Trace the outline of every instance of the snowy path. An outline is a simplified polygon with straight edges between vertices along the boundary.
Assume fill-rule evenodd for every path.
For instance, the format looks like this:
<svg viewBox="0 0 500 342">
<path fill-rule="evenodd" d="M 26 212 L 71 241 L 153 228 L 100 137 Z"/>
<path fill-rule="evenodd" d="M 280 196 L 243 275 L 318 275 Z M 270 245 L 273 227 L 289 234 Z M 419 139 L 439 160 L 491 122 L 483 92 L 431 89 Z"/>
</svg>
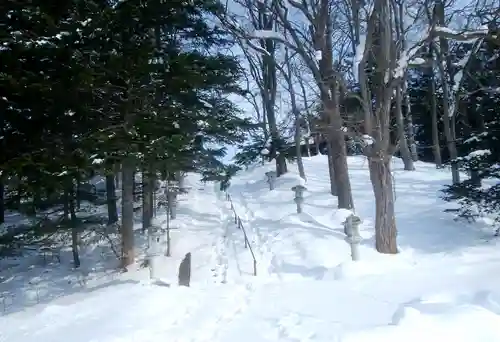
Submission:
<svg viewBox="0 0 500 342">
<path fill-rule="evenodd" d="M 260 269 L 266 274 L 281 279 L 322 278 L 328 268 L 337 265 L 344 260 L 337 258 L 344 253 L 348 256 L 347 246 L 344 242 L 331 253 L 331 240 L 340 241 L 344 236 L 339 225 L 337 233 L 316 222 L 306 213 L 298 215 L 289 209 L 281 212 L 280 208 L 274 211 L 270 203 L 264 201 L 253 194 L 250 185 L 245 184 L 240 192 L 232 192 L 231 195 L 237 212 L 242 218 L 249 232 L 250 238 L 259 256 L 258 264 Z M 327 230 L 330 236 L 324 235 L 323 230 Z M 336 257 L 327 256 L 328 252 Z"/>
<path fill-rule="evenodd" d="M 149 342 L 166 340 L 171 341 L 213 341 L 212 335 L 216 334 L 219 327 L 227 324 L 245 307 L 250 291 L 245 286 L 221 285 L 213 285 L 207 288 L 170 288 L 130 283 L 115 286 L 86 296 L 85 299 L 67 304 L 62 300 L 56 301 L 42 309 L 37 308 L 3 317 L 0 321 L 0 341 L 28 342 L 42 340 L 54 342 L 67 341 L 69 335 L 74 342 L 103 342 L 126 341 Z M 37 315 L 38 319 L 26 320 L 26 315 Z M 186 339 L 186 331 L 190 333 Z"/>
<path fill-rule="evenodd" d="M 221 326 L 226 326 L 245 309 L 251 297 L 253 287 L 242 282 L 246 265 L 241 265 L 238 238 L 239 233 L 236 229 L 226 202 L 220 198 L 212 185 L 195 184 L 198 188 L 180 203 L 177 220 L 172 222 L 172 258 L 160 257 L 155 274 L 165 282 L 174 285 L 170 287 L 150 285 L 148 280 L 138 278 L 147 276 L 147 269 L 127 274 L 115 281 L 112 286 L 62 297 L 47 304 L 35 306 L 24 311 L 4 316 L 0 320 L 0 342 L 12 341 L 25 342 L 42 339 L 53 342 L 66 341 L 68 335 L 76 342 L 87 342 L 138 341 L 143 342 L 164 340 L 167 336 L 168 341 L 211 341 L 216 338 Z M 190 288 L 180 288 L 176 286 L 177 270 L 180 261 L 188 251 L 192 253 L 192 275 Z M 25 317 L 38 316 L 36 321 Z M 102 329 L 100 322 L 106 322 Z M 97 328 L 99 337 L 95 338 Z M 191 333 L 186 337 L 186 330 Z"/>
<path fill-rule="evenodd" d="M 192 283 L 199 284 L 210 284 L 216 282 L 222 282 L 228 278 L 237 278 L 240 274 L 237 254 L 232 247 L 230 233 L 232 228 L 225 204 L 219 193 L 212 184 L 205 185 L 201 184 L 196 184 L 197 191 L 193 191 L 180 205 L 178 211 L 178 219 L 174 220 L 172 224 L 175 229 L 171 231 L 172 239 L 172 257 L 161 259 L 158 276 L 170 283 L 176 283 L 179 264 L 187 252 L 191 253 L 192 266 L 191 277 Z"/>
</svg>

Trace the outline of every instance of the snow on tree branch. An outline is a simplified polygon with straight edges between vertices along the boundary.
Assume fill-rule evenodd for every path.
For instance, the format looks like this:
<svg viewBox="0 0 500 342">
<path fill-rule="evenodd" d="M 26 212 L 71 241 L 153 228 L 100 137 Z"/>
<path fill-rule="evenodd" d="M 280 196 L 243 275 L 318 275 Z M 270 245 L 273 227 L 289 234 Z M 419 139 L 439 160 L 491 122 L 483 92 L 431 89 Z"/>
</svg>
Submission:
<svg viewBox="0 0 500 342">
<path fill-rule="evenodd" d="M 398 59 L 396 68 L 393 75 L 394 79 L 401 79 L 405 74 L 409 64 L 419 64 L 417 63 L 413 63 L 415 60 L 415 56 L 419 50 L 428 38 L 430 34 L 430 29 L 422 33 L 413 46 L 407 49 L 402 52 L 400 58 Z"/>
<path fill-rule="evenodd" d="M 436 26 L 433 31 L 434 36 L 436 36 L 454 40 L 459 41 L 465 42 L 481 38 L 484 39 L 490 39 L 496 42 L 500 45 L 500 41 L 498 35 L 491 31 L 486 27 L 481 27 L 476 30 L 471 30 L 459 31 L 455 30 L 445 27 Z"/>
<path fill-rule="evenodd" d="M 459 94 L 460 87 L 462 86 L 464 72 L 471 59 L 471 57 L 477 53 L 483 41 L 482 37 L 481 39 L 474 39 L 474 46 L 466 53 L 464 57 L 460 59 L 461 60 L 454 65 L 459 68 L 453 77 L 453 85 L 450 90 L 451 92 L 451 98 L 452 100 L 449 107 L 448 116 L 451 117 L 455 114 L 457 98 Z"/>
<path fill-rule="evenodd" d="M 268 30 L 255 30 L 251 36 L 251 38 L 260 39 L 273 39 L 281 41 L 285 40 L 281 33 L 279 32 Z"/>
</svg>

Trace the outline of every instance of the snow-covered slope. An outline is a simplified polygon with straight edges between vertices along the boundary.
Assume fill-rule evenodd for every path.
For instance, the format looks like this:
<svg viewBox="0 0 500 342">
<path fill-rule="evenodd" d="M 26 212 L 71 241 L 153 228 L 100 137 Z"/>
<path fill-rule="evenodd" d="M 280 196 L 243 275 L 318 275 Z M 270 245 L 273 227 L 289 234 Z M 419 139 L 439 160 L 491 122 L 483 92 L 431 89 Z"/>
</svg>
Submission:
<svg viewBox="0 0 500 342">
<path fill-rule="evenodd" d="M 253 261 L 249 249 L 244 248 L 243 232 L 235 227 L 229 203 L 213 184 L 194 184 L 190 193 L 180 205 L 179 228 L 174 237 L 173 257 L 162 261 L 162 280 L 175 283 L 175 269 L 185 252 L 193 252 L 193 284 L 191 288 L 167 287 L 149 284 L 146 273 L 117 277 L 113 283 L 59 298 L 51 302 L 0 317 L 0 341 L 29 342 L 41 339 L 54 342 L 71 340 L 75 342 L 152 341 L 301 341 L 386 342 L 442 340 L 476 342 L 500 341 L 500 249 L 490 228 L 453 221 L 452 215 L 442 212 L 448 205 L 439 200 L 439 190 L 451 178 L 447 171 L 434 169 L 431 165 L 417 163 L 417 172 L 405 172 L 397 159 L 394 163 L 400 254 L 395 256 L 378 255 L 373 249 L 374 202 L 366 163 L 363 158 L 351 158 L 349 162 L 356 212 L 362 219 L 361 261 L 352 263 L 342 227 L 344 212 L 336 210 L 335 200 L 329 193 L 327 161 L 324 156 L 304 160 L 308 179 L 303 214 L 296 214 L 291 189 L 298 181 L 293 164 L 290 174 L 279 179 L 275 190 L 269 192 L 264 173 L 273 168 L 271 164 L 242 172 L 233 180 L 229 192 L 236 211 L 241 218 L 256 256 L 258 277 L 252 276 Z"/>
</svg>

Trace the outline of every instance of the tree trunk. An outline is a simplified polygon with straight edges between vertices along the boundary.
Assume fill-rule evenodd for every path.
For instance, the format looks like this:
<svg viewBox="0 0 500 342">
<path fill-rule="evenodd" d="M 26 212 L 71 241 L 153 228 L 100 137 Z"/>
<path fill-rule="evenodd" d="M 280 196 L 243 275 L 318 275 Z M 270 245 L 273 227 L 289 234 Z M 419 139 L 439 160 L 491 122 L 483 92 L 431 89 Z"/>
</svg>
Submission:
<svg viewBox="0 0 500 342">
<path fill-rule="evenodd" d="M 327 136 L 331 150 L 331 155 L 339 208 L 352 209 L 354 205 L 352 200 L 352 196 L 347 161 L 347 154 L 345 138 L 343 130 L 343 122 L 340 111 L 339 86 L 339 77 L 334 69 L 333 62 L 333 49 L 332 32 L 330 10 L 330 2 L 327 0 L 321 0 L 319 4 L 319 10 L 320 12 L 316 26 L 316 30 L 313 34 L 313 40 L 315 49 L 321 51 L 321 58 L 319 62 L 319 72 L 322 78 L 316 80 L 320 91 L 320 96 L 323 107 L 323 121 L 328 123 L 328 129 Z"/>
<path fill-rule="evenodd" d="M 296 99 L 296 95 L 292 79 L 292 69 L 288 51 L 288 48 L 285 48 L 285 52 L 286 72 L 283 72 L 283 76 L 284 76 L 288 85 L 288 90 L 290 95 L 291 105 L 292 112 L 294 116 L 295 131 L 294 132 L 294 140 L 296 149 L 297 167 L 298 165 L 299 176 L 306 181 L 306 177 L 303 162 L 301 147 L 301 132 L 300 128 L 301 118 L 300 111 L 297 105 Z"/>
<path fill-rule="evenodd" d="M 274 65 L 274 61 L 269 59 L 273 58 L 269 56 L 263 58 L 263 74 L 267 76 L 265 80 L 265 89 L 263 96 L 264 105 L 271 138 L 272 151 L 271 157 L 275 159 L 277 176 L 279 177 L 287 172 L 286 160 L 282 153 L 280 153 L 280 134 L 277 126 L 275 110 L 276 88 L 276 69 Z"/>
<path fill-rule="evenodd" d="M 419 159 L 416 140 L 415 139 L 415 130 L 413 122 L 412 114 L 408 112 L 406 118 L 407 124 L 408 140 L 411 157 L 414 162 L 417 162 Z M 407 102 L 406 108 L 410 108 L 409 97 L 407 94 L 405 96 L 404 94 L 405 102 Z"/>
<path fill-rule="evenodd" d="M 451 161 L 452 180 L 453 184 L 458 184 L 460 181 L 459 166 L 457 160 L 458 155 L 455 138 L 455 130 L 454 126 L 455 120 L 455 113 L 450 111 L 450 101 L 455 101 L 455 99 L 451 97 L 448 81 L 452 67 L 452 61 L 449 55 L 449 46 L 446 38 L 440 37 L 439 41 L 441 46 L 438 54 L 438 66 L 441 76 L 442 81 L 443 103 L 443 114 L 442 118 L 447 147 Z M 444 10 L 445 5 L 441 0 L 436 1 L 435 10 L 436 18 L 439 25 L 446 26 Z"/>
<path fill-rule="evenodd" d="M 297 159 L 297 163 L 299 174 L 299 175 L 302 179 L 306 180 L 305 170 L 304 167 L 301 149 L 301 141 L 299 121 L 300 117 L 297 113 L 296 116 L 295 139 L 296 151 Z"/>
<path fill-rule="evenodd" d="M 180 171 L 179 171 L 175 173 L 175 177 L 178 182 L 179 186 L 179 190 L 182 192 L 184 192 L 186 188 L 185 181 L 185 176 L 184 172 Z"/>
<path fill-rule="evenodd" d="M 142 178 L 142 232 L 145 233 L 147 229 L 151 226 L 152 213 L 151 211 L 152 205 L 151 201 L 152 197 L 152 189 L 151 178 L 149 170 L 148 171 L 149 166 L 145 166 L 143 169 Z"/>
<path fill-rule="evenodd" d="M 311 148 L 309 140 L 310 139 L 310 135 L 309 135 L 305 137 L 304 140 L 305 145 L 306 149 L 307 157 L 311 157 Z"/>
<path fill-rule="evenodd" d="M 4 171 L 0 170 L 0 224 L 3 224 L 5 221 L 5 201 L 4 197 L 5 189 L 3 177 L 2 172 Z"/>
<path fill-rule="evenodd" d="M 18 210 L 21 208 L 21 205 L 23 193 L 23 187 L 21 183 L 21 181 L 19 178 L 17 179 L 18 183 L 16 187 L 15 206 Z M 58 197 L 59 199 L 59 196 Z"/>
<path fill-rule="evenodd" d="M 166 169 L 165 175 L 166 173 L 166 181 L 167 179 L 165 191 L 165 196 L 167 199 L 167 204 L 166 209 L 167 213 L 166 214 L 166 251 L 165 256 L 170 257 L 171 255 L 171 245 L 170 224 L 171 220 L 170 213 L 171 215 L 170 209 L 170 205 L 168 196 L 169 190 L 169 182 L 168 184 L 169 178 L 169 173 Z"/>
<path fill-rule="evenodd" d="M 333 196 L 338 196 L 338 191 L 336 185 L 336 181 L 334 168 L 333 155 L 333 150 L 331 145 L 330 142 L 327 142 L 327 153 L 329 174 L 330 186 L 330 191 Z"/>
<path fill-rule="evenodd" d="M 414 171 L 415 169 L 412 157 L 409 149 L 407 140 L 405 132 L 405 128 L 403 114 L 403 107 L 402 90 L 399 85 L 396 89 L 396 115 L 397 129 L 399 141 L 399 149 L 404 165 L 404 170 L 409 171 Z"/>
<path fill-rule="evenodd" d="M 115 190 L 120 188 L 121 172 L 121 166 L 119 163 L 115 165 L 114 170 Z"/>
<path fill-rule="evenodd" d="M 276 158 L 276 164 L 277 176 L 280 176 L 288 172 L 287 163 L 286 164 L 286 159 L 283 153 L 279 153 Z"/>
<path fill-rule="evenodd" d="M 63 200 L 64 200 L 63 207 L 63 216 L 64 220 L 68 221 L 69 220 L 70 212 L 69 202 L 70 202 L 69 190 L 67 186 L 64 187 Z"/>
<path fill-rule="evenodd" d="M 121 218 L 122 254 L 121 252 L 122 260 L 122 267 L 126 268 L 128 266 L 134 263 L 135 256 L 134 253 L 134 229 L 133 231 L 134 219 L 134 176 L 135 170 L 133 161 L 130 157 L 126 157 L 123 162 L 122 167 L 122 209 Z"/>
<path fill-rule="evenodd" d="M 273 147 L 271 158 L 275 158 L 277 175 L 278 177 L 287 172 L 287 168 L 285 156 L 279 150 L 280 135 L 277 124 L 275 109 L 277 90 L 277 70 L 275 56 L 276 46 L 276 42 L 270 39 L 261 40 L 261 46 L 267 53 L 262 56 L 261 70 L 262 78 L 260 89 L 263 102 L 265 117 L 266 115 Z M 268 30 L 272 31 L 274 28 L 275 20 L 264 3 L 257 2 L 257 6 L 259 18 L 258 29 Z"/>
<path fill-rule="evenodd" d="M 442 118 L 447 147 L 448 149 L 450 158 L 452 175 L 452 181 L 454 185 L 460 183 L 460 178 L 458 166 L 457 161 L 458 154 L 455 140 L 453 137 L 452 123 L 455 121 L 450 117 L 449 112 L 448 100 L 449 96 L 448 86 L 443 81 L 443 114 Z"/>
<path fill-rule="evenodd" d="M 476 130 L 478 134 L 483 134 L 487 129 L 485 124 L 484 117 L 482 113 L 479 113 L 476 117 Z M 481 186 L 481 179 L 479 175 L 479 170 L 472 170 L 471 173 L 471 180 L 473 184 L 477 186 Z"/>
<path fill-rule="evenodd" d="M 116 199 L 115 178 L 113 174 L 109 173 L 110 174 L 106 174 L 106 195 L 107 203 L 108 221 L 108 225 L 112 225 L 118 221 L 118 215 Z"/>
<path fill-rule="evenodd" d="M 135 170 L 132 176 L 132 186 L 133 200 L 134 202 L 138 200 L 139 194 L 137 190 L 137 185 L 135 180 L 136 176 Z M 122 183 L 122 187 L 123 189 L 123 185 Z M 123 178 L 122 181 L 123 183 Z"/>
<path fill-rule="evenodd" d="M 404 18 L 402 14 L 391 13 L 390 5 L 387 1 L 378 0 L 374 1 L 373 15 L 368 23 L 367 32 L 372 32 L 367 36 L 364 57 L 369 58 L 371 63 L 376 66 L 371 73 L 370 79 L 367 78 L 365 64 L 361 65 L 358 69 L 360 75 L 359 79 L 364 81 L 363 87 L 367 93 L 364 98 L 364 109 L 367 114 L 368 125 L 371 129 L 368 134 L 375 140 L 365 147 L 365 154 L 368 158 L 371 182 L 375 198 L 375 228 L 376 248 L 379 253 L 393 254 L 397 253 L 397 234 L 395 218 L 393 186 L 390 165 L 391 159 L 396 148 L 391 141 L 391 109 L 393 93 L 402 90 L 398 87 L 388 87 L 387 75 L 394 72 L 394 66 L 391 61 L 401 54 L 400 48 L 392 49 L 395 40 L 392 19 L 398 22 Z M 401 94 L 399 94 L 399 101 L 402 101 Z M 402 13 L 400 8 L 398 13 Z"/>
<path fill-rule="evenodd" d="M 381 253 L 394 254 L 398 253 L 397 244 L 397 232 L 395 220 L 394 206 L 393 187 L 392 177 L 390 167 L 390 158 L 385 158 L 369 157 L 369 161 L 370 177 L 375 197 L 376 213 L 375 231 L 376 233 L 376 250 Z"/>
<path fill-rule="evenodd" d="M 433 63 L 431 63 L 431 67 L 429 69 L 430 83 L 429 92 L 430 108 L 432 124 L 432 137 L 434 160 L 437 168 L 442 168 L 442 161 L 440 143 L 439 135 L 438 118 L 437 109 L 436 92 L 436 88 L 434 72 Z M 433 49 L 433 44 L 430 44 L 429 49 L 429 59 L 432 61 L 434 60 Z"/>
<path fill-rule="evenodd" d="M 405 170 L 411 171 L 415 170 L 413 162 L 418 161 L 418 157 L 415 140 L 409 96 L 407 92 L 407 75 L 405 72 L 401 85 L 396 87 L 397 96 L 400 99 L 396 99 L 397 105 L 397 109 L 396 117 L 398 128 L 398 134 L 400 142 L 400 151 L 404 164 Z M 394 18 L 394 23 L 396 27 L 395 33 L 397 41 L 401 43 L 400 48 L 396 54 L 401 59 L 401 52 L 407 50 L 407 44 L 405 34 L 405 22 L 404 18 L 406 17 L 404 4 L 402 2 L 398 2 L 394 8 L 395 13 Z"/>
<path fill-rule="evenodd" d="M 343 130 L 342 129 L 342 121 L 338 106 L 338 91 L 333 91 L 333 101 L 326 101 L 325 111 L 330 120 L 329 139 L 332 152 L 332 163 L 337 191 L 338 203 L 338 208 L 351 209 L 353 208 L 351 189 L 347 161 L 347 154 Z"/>
<path fill-rule="evenodd" d="M 150 165 L 149 176 L 149 182 L 151 190 L 150 193 L 150 201 L 149 199 L 150 204 L 150 208 L 151 218 L 155 217 L 156 215 L 156 180 L 157 182 L 156 175 L 156 171 L 152 164 Z"/>
<path fill-rule="evenodd" d="M 74 266 L 75 268 L 79 268 L 81 264 L 79 253 L 79 231 L 77 218 L 75 208 L 75 194 L 73 189 L 73 184 L 70 184 L 69 195 L 69 206 L 71 221 L 71 227 L 72 247 L 72 251 Z"/>
<path fill-rule="evenodd" d="M 81 176 L 79 171 L 76 176 L 76 193 L 75 197 L 76 203 L 76 207 L 79 211 L 81 207 L 81 195 L 80 197 L 81 191 Z"/>
<path fill-rule="evenodd" d="M 41 187 L 37 184 L 36 184 L 33 189 L 33 202 L 32 211 L 35 215 L 39 208 L 41 208 L 42 204 Z"/>
</svg>

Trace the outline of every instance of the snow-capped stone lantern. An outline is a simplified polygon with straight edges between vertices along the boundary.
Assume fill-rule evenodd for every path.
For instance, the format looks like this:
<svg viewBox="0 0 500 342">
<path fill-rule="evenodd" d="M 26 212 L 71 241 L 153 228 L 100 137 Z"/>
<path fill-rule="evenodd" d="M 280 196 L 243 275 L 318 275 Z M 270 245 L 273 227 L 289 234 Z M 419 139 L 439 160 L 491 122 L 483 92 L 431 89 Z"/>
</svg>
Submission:
<svg viewBox="0 0 500 342">
<path fill-rule="evenodd" d="M 302 213 L 302 205 L 304 201 L 303 195 L 306 189 L 306 187 L 300 184 L 291 188 L 291 190 L 295 192 L 295 195 L 294 200 L 297 206 L 297 213 Z"/>
<path fill-rule="evenodd" d="M 351 214 L 344 223 L 344 232 L 346 235 L 345 241 L 350 244 L 351 252 L 351 256 L 353 261 L 357 261 L 360 259 L 359 252 L 359 244 L 361 241 L 361 237 L 359 233 L 359 226 L 362 220 L 357 216 Z"/>
<path fill-rule="evenodd" d="M 148 247 L 147 254 L 148 264 L 150 272 L 150 278 L 153 279 L 155 275 L 156 261 L 163 253 L 164 237 L 163 231 L 157 226 L 152 226 L 149 232 L 148 237 Z"/>
<path fill-rule="evenodd" d="M 270 190 L 274 190 L 276 178 L 277 178 L 277 174 L 276 171 L 269 171 L 264 174 L 267 176 L 267 182 L 269 185 Z"/>
</svg>

